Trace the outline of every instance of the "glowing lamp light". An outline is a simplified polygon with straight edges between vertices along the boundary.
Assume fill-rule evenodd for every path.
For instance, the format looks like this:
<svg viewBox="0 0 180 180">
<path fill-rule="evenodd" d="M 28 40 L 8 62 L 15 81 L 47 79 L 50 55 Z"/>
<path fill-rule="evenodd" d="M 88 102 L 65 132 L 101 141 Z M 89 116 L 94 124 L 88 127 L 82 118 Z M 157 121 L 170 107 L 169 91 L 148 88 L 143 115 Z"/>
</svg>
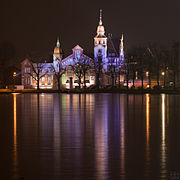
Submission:
<svg viewBox="0 0 180 180">
<path fill-rule="evenodd" d="M 165 72 L 160 73 L 164 76 L 165 74 Z"/>
<path fill-rule="evenodd" d="M 150 75 L 149 74 L 148 70 L 146 73 L 146 76 Z"/>
<path fill-rule="evenodd" d="M 13 72 L 13 77 L 16 77 L 16 72 Z"/>
</svg>

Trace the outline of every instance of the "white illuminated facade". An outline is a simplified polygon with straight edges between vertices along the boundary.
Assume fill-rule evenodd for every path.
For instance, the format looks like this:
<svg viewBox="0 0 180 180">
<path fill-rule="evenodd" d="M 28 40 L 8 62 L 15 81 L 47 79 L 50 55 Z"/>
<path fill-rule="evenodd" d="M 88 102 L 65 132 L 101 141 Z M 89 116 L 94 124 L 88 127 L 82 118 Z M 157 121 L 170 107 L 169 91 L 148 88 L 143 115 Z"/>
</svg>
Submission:
<svg viewBox="0 0 180 180">
<path fill-rule="evenodd" d="M 99 24 L 97 28 L 97 34 L 94 38 L 94 59 L 97 60 L 100 55 L 102 57 L 103 67 L 104 72 L 107 72 L 108 70 L 108 65 L 111 65 L 109 64 L 116 66 L 122 64 L 124 60 L 124 51 L 123 38 L 123 34 L 122 37 L 120 40 L 120 42 L 119 49 L 116 49 L 111 38 L 111 35 L 110 37 L 106 37 L 105 33 L 105 29 L 103 25 L 102 18 L 102 10 L 100 10 Z"/>
<path fill-rule="evenodd" d="M 40 88 L 47 88 L 51 89 L 53 88 L 57 88 L 57 79 L 53 73 L 58 72 L 63 68 L 63 73 L 61 79 L 61 87 L 68 88 L 75 88 L 78 84 L 78 79 L 73 71 L 73 67 L 78 64 L 79 58 L 83 58 L 92 64 L 99 60 L 97 59 L 101 56 L 102 62 L 103 71 L 105 78 L 102 77 L 102 84 L 106 85 L 111 83 L 110 82 L 111 77 L 108 74 L 108 70 L 110 66 L 120 67 L 124 60 L 124 55 L 123 34 L 120 40 L 118 48 L 115 48 L 111 37 L 106 37 L 102 19 L 102 10 L 100 10 L 99 24 L 97 28 L 97 33 L 94 39 L 94 57 L 93 59 L 87 56 L 83 53 L 83 49 L 77 44 L 72 50 L 72 54 L 67 57 L 63 58 L 62 49 L 59 39 L 57 39 L 57 43 L 54 49 L 53 58 L 53 62 L 50 63 L 46 62 L 38 64 L 37 62 L 32 62 L 27 58 L 21 63 L 22 81 L 22 85 L 24 85 L 24 88 L 37 88 L 37 82 L 34 77 L 37 75 L 34 72 L 38 65 L 42 66 L 41 71 L 41 76 L 39 84 L 40 84 Z M 82 84 L 85 79 L 87 87 L 95 84 L 95 72 L 91 69 L 86 73 L 86 77 L 82 79 Z"/>
<path fill-rule="evenodd" d="M 106 63 L 107 61 L 107 37 L 105 35 L 105 30 L 103 25 L 102 24 L 102 11 L 100 11 L 100 17 L 99 24 L 97 28 L 97 34 L 94 39 L 94 58 L 96 59 L 100 56 L 102 56 L 102 61 Z"/>
</svg>

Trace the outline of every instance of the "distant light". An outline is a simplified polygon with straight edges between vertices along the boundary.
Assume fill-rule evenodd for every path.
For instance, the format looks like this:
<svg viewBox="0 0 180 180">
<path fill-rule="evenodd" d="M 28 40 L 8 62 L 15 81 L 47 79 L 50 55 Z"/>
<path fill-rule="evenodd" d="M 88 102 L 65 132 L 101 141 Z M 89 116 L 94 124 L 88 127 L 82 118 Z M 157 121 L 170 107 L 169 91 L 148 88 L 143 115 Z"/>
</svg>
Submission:
<svg viewBox="0 0 180 180">
<path fill-rule="evenodd" d="M 138 72 L 136 70 L 136 81 L 138 78 Z"/>
<path fill-rule="evenodd" d="M 150 75 L 149 74 L 148 70 L 146 73 L 146 76 Z"/>
<path fill-rule="evenodd" d="M 16 75 L 16 72 L 13 72 L 13 77 L 17 76 Z"/>
<path fill-rule="evenodd" d="M 164 76 L 165 74 L 165 72 L 160 73 Z"/>
</svg>

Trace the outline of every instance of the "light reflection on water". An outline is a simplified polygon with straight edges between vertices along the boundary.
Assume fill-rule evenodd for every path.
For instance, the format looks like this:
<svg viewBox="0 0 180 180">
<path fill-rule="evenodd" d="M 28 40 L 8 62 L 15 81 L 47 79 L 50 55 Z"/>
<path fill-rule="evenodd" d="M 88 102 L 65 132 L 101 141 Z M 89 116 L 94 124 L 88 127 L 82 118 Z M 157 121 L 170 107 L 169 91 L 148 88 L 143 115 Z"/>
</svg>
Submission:
<svg viewBox="0 0 180 180">
<path fill-rule="evenodd" d="M 149 177 L 150 173 L 150 159 L 151 161 L 150 156 L 150 121 L 149 123 L 150 117 L 150 95 L 148 94 L 146 94 L 146 177 Z"/>
<path fill-rule="evenodd" d="M 61 178 L 66 179 L 98 179 L 102 180 L 107 179 L 167 179 L 169 174 L 178 164 L 175 159 L 171 160 L 171 164 L 167 164 L 171 157 L 168 153 L 170 149 L 167 138 L 170 134 L 172 138 L 176 138 L 173 133 L 176 129 L 170 130 L 169 126 L 178 116 L 179 111 L 175 111 L 176 116 L 172 116 L 172 112 L 174 100 L 180 100 L 180 96 L 175 97 L 168 95 L 148 95 L 98 94 L 42 94 L 13 94 L 13 151 L 8 153 L 13 155 L 11 177 L 17 180 L 19 176 L 25 179 L 57 179 Z M 180 148 L 180 143 L 176 141 L 176 150 Z M 179 123 L 174 128 L 180 128 Z M 171 116 L 171 121 L 168 120 Z"/>
<path fill-rule="evenodd" d="M 120 164 L 121 175 L 121 179 L 125 179 L 126 172 L 125 171 L 125 124 L 124 120 L 125 122 L 124 111 L 124 106 L 121 104 L 125 103 L 122 101 L 125 100 L 119 97 L 120 99 L 120 104 L 119 108 L 120 114 L 120 150 L 121 154 L 120 152 L 121 157 Z"/>
<path fill-rule="evenodd" d="M 165 102 L 165 94 L 162 94 L 161 97 L 162 111 L 161 109 L 162 115 L 162 122 L 161 129 L 162 127 L 161 133 L 162 131 L 161 140 L 161 153 L 160 164 L 161 168 L 160 166 L 161 169 L 160 174 L 162 179 L 166 179 L 167 177 L 167 168 L 166 170 L 167 166 L 166 168 L 167 164 L 166 166 L 167 161 L 166 146 L 166 113 L 165 109 L 166 111 L 165 105 L 166 107 Z"/>
<path fill-rule="evenodd" d="M 17 176 L 18 170 L 18 159 L 17 144 L 17 101 L 16 97 L 17 95 L 15 92 L 13 95 L 13 117 L 14 123 L 13 121 L 14 125 L 14 130 L 13 137 L 14 135 L 13 142 L 13 163 L 14 171 L 13 169 L 14 173 L 14 177 L 15 179 L 19 176 Z"/>
<path fill-rule="evenodd" d="M 97 105 L 95 105 L 95 145 L 96 163 L 97 175 L 97 179 L 98 179 L 102 180 L 107 179 L 108 175 L 108 102 L 105 100 L 103 103 L 102 108 L 98 110 Z"/>
</svg>

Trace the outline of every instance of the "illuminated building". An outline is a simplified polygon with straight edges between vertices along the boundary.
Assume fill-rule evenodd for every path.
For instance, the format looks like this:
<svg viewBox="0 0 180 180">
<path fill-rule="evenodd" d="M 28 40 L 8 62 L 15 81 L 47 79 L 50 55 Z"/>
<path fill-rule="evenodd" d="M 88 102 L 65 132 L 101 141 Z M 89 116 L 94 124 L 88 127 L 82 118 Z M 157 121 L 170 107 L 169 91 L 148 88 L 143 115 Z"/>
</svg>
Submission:
<svg viewBox="0 0 180 180">
<path fill-rule="evenodd" d="M 37 86 L 36 73 L 33 72 L 39 67 L 37 66 L 41 66 L 41 71 L 39 83 L 41 88 L 46 88 L 53 89 L 57 88 L 57 79 L 55 73 L 59 72 L 63 69 L 64 70 L 60 81 L 61 83 L 61 87 L 68 88 L 75 88 L 78 84 L 78 78 L 74 72 L 73 67 L 78 64 L 80 59 L 82 58 L 86 59 L 87 63 L 94 64 L 92 65 L 99 63 L 99 58 L 101 58 L 102 70 L 103 74 L 101 78 L 101 85 L 106 85 L 111 84 L 111 76 L 109 72 L 114 68 L 114 71 L 118 71 L 122 64 L 124 60 L 124 55 L 123 34 L 117 49 L 114 44 L 111 36 L 106 37 L 102 19 L 102 10 L 100 10 L 99 24 L 97 28 L 97 34 L 94 38 L 94 59 L 91 58 L 83 54 L 83 50 L 78 44 L 72 49 L 73 53 L 67 57 L 63 58 L 62 53 L 62 49 L 58 38 L 56 46 L 54 49 L 53 58 L 53 62 L 49 63 L 45 61 L 42 63 L 32 62 L 27 58 L 21 63 L 22 81 L 22 85 L 24 85 L 24 88 L 36 88 Z M 96 83 L 95 81 L 96 79 L 95 72 L 92 68 L 86 72 L 86 77 L 82 79 L 82 84 L 85 78 L 87 87 Z M 116 79 L 113 80 L 116 81 Z"/>
<path fill-rule="evenodd" d="M 102 22 L 102 10 L 100 10 L 100 13 L 99 24 L 97 28 L 97 34 L 94 38 L 94 59 L 97 60 L 100 55 L 102 58 L 103 65 L 103 69 L 104 71 L 108 71 L 108 65 L 111 64 L 115 65 L 120 64 L 124 61 L 124 51 L 123 38 L 123 34 L 122 37 L 120 40 L 120 42 L 119 49 L 116 48 L 112 40 L 111 36 L 110 34 L 107 38 L 105 34 L 105 29 Z"/>
</svg>

